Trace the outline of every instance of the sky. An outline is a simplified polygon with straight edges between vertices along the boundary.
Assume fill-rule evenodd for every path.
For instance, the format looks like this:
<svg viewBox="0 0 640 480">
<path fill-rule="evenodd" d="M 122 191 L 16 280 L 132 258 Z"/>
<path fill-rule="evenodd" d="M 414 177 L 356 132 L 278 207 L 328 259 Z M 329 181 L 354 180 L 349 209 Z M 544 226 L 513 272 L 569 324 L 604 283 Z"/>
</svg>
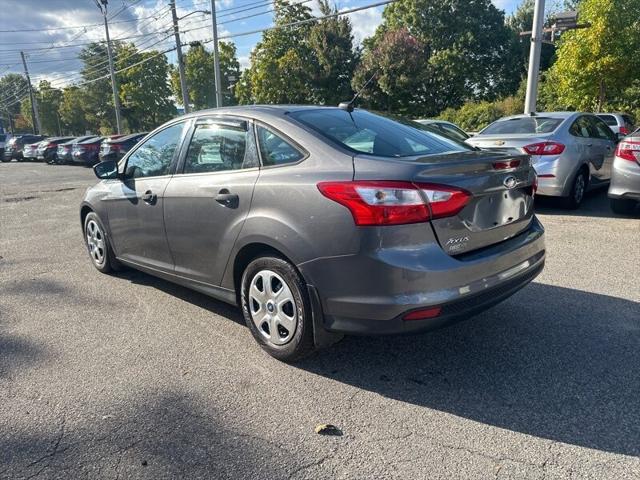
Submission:
<svg viewBox="0 0 640 480">
<path fill-rule="evenodd" d="M 23 73 L 19 50 L 24 50 L 33 82 L 37 84 L 42 79 L 50 80 L 55 87 L 62 87 L 79 80 L 81 64 L 76 57 L 83 44 L 104 39 L 103 17 L 93 0 L 3 0 L 0 15 L 0 76 L 10 72 Z M 111 39 L 122 39 L 136 43 L 141 50 L 162 50 L 174 47 L 175 43 L 171 30 L 171 16 L 167 0 L 110 0 L 108 7 Z M 216 0 L 220 38 L 266 27 L 272 24 L 272 7 L 266 0 Z M 183 42 L 211 39 L 211 17 L 203 13 L 193 13 L 179 22 Z M 350 14 L 355 38 L 357 42 L 373 34 L 381 19 L 383 6 Z M 236 44 L 238 57 L 242 67 L 247 66 L 251 50 L 262 36 L 258 34 L 229 38 Z M 178 18 L 199 10 L 210 10 L 210 0 L 176 0 Z M 340 11 L 376 2 L 378 0 L 333 0 Z M 492 0 L 495 5 L 509 14 L 516 8 L 521 0 Z M 316 0 L 293 0 L 307 4 L 317 14 Z M 175 53 L 168 53 L 170 63 L 175 63 Z M 66 28 L 87 25 L 83 28 Z M 103 69 L 107 72 L 106 60 Z"/>
</svg>

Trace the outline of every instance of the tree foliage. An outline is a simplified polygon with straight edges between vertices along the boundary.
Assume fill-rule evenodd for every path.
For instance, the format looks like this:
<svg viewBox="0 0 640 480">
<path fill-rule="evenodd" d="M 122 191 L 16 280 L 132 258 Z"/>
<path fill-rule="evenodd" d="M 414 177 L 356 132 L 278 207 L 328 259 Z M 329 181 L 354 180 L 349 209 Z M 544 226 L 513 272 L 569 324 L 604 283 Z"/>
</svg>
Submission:
<svg viewBox="0 0 640 480">
<path fill-rule="evenodd" d="M 202 43 L 197 42 L 192 44 L 184 56 L 185 74 L 190 103 L 195 110 L 215 107 L 215 70 L 213 52 L 206 49 Z M 240 76 L 240 68 L 235 45 L 230 42 L 219 41 L 219 59 L 221 75 L 221 81 L 223 100 L 223 105 L 235 105 L 237 101 L 231 86 L 237 82 Z M 177 103 L 182 104 L 182 92 L 178 69 L 174 67 L 171 71 L 171 86 Z"/>
<path fill-rule="evenodd" d="M 587 22 L 592 25 L 588 28 L 566 32 L 562 35 L 557 53 L 557 60 L 548 73 L 544 83 L 544 94 L 554 105 L 572 109 L 601 111 L 606 106 L 613 109 L 620 109 L 634 102 L 633 93 L 633 85 L 640 81 L 640 58 L 636 53 L 640 48 L 640 31 L 637 20 L 637 14 L 640 3 L 636 0 L 582 0 L 578 6 L 580 22 Z"/>
<path fill-rule="evenodd" d="M 352 93 L 350 83 L 358 57 L 353 45 L 352 25 L 347 18 L 332 18 L 289 27 L 282 26 L 290 23 L 312 19 L 311 8 L 299 3 L 290 3 L 286 0 L 276 0 L 275 26 L 283 27 L 267 31 L 251 53 L 250 60 L 250 67 L 244 71 L 236 88 L 236 92 L 240 103 L 302 103 L 335 104 L 350 97 Z M 335 7 L 331 7 L 327 0 L 319 0 L 320 11 L 323 16 L 336 12 Z"/>
<path fill-rule="evenodd" d="M 170 119 L 176 114 L 176 110 L 170 98 L 171 90 L 169 83 L 169 67 L 166 57 L 155 52 L 141 52 L 132 44 L 121 46 L 116 69 L 120 70 L 127 69 L 119 74 L 120 86 L 120 95 L 123 116 L 128 125 L 129 131 L 148 131 Z M 143 60 L 147 60 L 143 64 L 135 65 Z"/>
<path fill-rule="evenodd" d="M 59 115 L 59 108 L 62 98 L 62 91 L 51 86 L 50 81 L 42 80 L 34 90 L 34 94 L 37 102 L 41 129 L 39 133 L 49 135 L 57 135 L 62 133 L 62 126 Z M 28 98 L 21 103 L 21 113 L 26 123 L 26 125 L 30 130 L 33 126 L 31 111 L 31 100 Z"/>
<path fill-rule="evenodd" d="M 424 50 L 419 61 L 408 62 L 400 58 L 395 59 L 406 66 L 403 73 L 396 72 L 400 78 L 419 78 L 422 86 L 411 91 L 392 91 L 382 85 L 377 88 L 394 98 L 403 98 L 400 107 L 405 110 L 414 109 L 416 115 L 435 115 L 448 107 L 457 107 L 469 100 L 490 100 L 514 92 L 520 80 L 518 57 L 513 54 L 513 33 L 505 24 L 504 14 L 493 5 L 490 0 L 406 0 L 388 5 L 383 12 L 383 22 L 372 39 L 366 43 L 364 56 L 369 58 L 362 68 L 376 69 L 375 51 L 393 39 L 387 33 L 405 29 Z M 359 88 L 361 81 L 361 75 L 355 74 L 354 87 Z M 404 89 L 403 83 L 399 83 L 397 89 Z"/>
</svg>

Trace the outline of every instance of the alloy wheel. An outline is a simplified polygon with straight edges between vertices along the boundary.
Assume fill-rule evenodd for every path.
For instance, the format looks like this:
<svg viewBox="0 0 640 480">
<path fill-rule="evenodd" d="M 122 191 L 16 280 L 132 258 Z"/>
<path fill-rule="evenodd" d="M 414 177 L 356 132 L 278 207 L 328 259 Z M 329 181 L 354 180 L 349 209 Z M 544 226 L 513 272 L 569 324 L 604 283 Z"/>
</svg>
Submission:
<svg viewBox="0 0 640 480">
<path fill-rule="evenodd" d="M 103 265 L 105 260 L 105 248 L 106 248 L 103 231 L 95 220 L 91 220 L 87 223 L 86 232 L 87 247 L 92 260 L 99 266 Z"/>
<path fill-rule="evenodd" d="M 249 309 L 252 321 L 264 339 L 275 345 L 283 345 L 290 341 L 295 333 L 298 321 L 297 306 L 291 289 L 280 275 L 270 270 L 261 270 L 255 274 L 250 283 L 248 295 L 249 299 Z"/>
</svg>

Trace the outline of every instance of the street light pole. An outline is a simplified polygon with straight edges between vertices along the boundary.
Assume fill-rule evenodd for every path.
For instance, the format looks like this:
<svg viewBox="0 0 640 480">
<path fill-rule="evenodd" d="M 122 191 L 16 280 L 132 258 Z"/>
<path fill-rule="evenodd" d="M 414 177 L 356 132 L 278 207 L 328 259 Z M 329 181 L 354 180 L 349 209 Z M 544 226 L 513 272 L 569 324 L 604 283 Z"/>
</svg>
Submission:
<svg viewBox="0 0 640 480">
<path fill-rule="evenodd" d="M 116 119 L 117 133 L 120 134 L 122 129 L 121 114 L 121 109 L 118 91 L 118 87 L 114 69 L 113 57 L 108 27 L 107 8 L 108 0 L 95 0 L 96 4 L 103 14 L 106 38 L 107 44 L 108 58 L 111 80 L 115 113 Z"/>
<path fill-rule="evenodd" d="M 184 107 L 184 113 L 189 113 L 189 97 L 187 87 L 185 71 L 180 37 L 179 33 L 178 18 L 176 12 L 175 0 L 170 0 L 170 4 L 173 22 L 174 33 L 176 44 L 176 50 L 180 81 L 182 96 L 182 100 Z"/>
<path fill-rule="evenodd" d="M 535 0 L 533 23 L 527 82 L 527 86 L 524 113 L 527 114 L 534 114 L 536 110 L 538 87 L 538 82 L 541 52 L 543 36 L 544 12 L 545 0 Z"/>
<path fill-rule="evenodd" d="M 216 107 L 221 108 L 223 105 L 222 96 L 221 77 L 219 60 L 218 41 L 217 26 L 216 13 L 215 0 L 211 0 L 212 29 L 213 37 L 213 52 L 214 62 L 215 84 L 215 89 Z"/>
</svg>

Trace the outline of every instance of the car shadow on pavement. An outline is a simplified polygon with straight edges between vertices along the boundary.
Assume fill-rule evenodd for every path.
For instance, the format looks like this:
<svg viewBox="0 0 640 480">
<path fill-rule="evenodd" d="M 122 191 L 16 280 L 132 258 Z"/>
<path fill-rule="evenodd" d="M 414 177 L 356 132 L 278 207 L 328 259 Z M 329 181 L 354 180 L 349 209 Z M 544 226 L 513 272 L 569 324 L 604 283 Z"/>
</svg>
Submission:
<svg viewBox="0 0 640 480">
<path fill-rule="evenodd" d="M 50 415 L 50 421 L 36 429 L 29 427 L 28 417 L 22 418 L 19 412 L 13 420 L 13 435 L 0 435 L 0 478 L 117 478 L 284 478 L 280 465 L 290 463 L 293 458 L 300 469 L 308 460 L 280 445 L 246 432 L 228 428 L 215 407 L 204 401 L 197 401 L 184 392 L 147 391 L 132 395 L 128 394 L 92 405 L 92 414 L 80 415 L 62 410 Z"/>
<path fill-rule="evenodd" d="M 237 307 L 215 299 L 199 292 L 190 289 L 145 273 L 131 269 L 128 269 L 118 272 L 117 276 L 136 284 L 154 287 L 170 295 L 224 317 L 242 325 L 246 325 L 240 311 Z"/>
<path fill-rule="evenodd" d="M 537 214 L 548 215 L 576 216 L 587 217 L 616 218 L 640 218 L 640 204 L 636 209 L 633 215 L 625 216 L 613 212 L 610 206 L 609 200 L 607 196 L 607 189 L 600 188 L 586 193 L 582 204 L 578 209 L 570 210 L 563 208 L 558 198 L 550 197 L 537 196 L 535 202 L 535 209 Z"/>
<path fill-rule="evenodd" d="M 640 303 L 618 298 L 555 286 L 533 283 L 509 300 L 478 316 L 447 328 L 418 335 L 386 337 L 348 337 L 327 351 L 305 360 L 296 366 L 311 372 L 400 401 L 446 412 L 478 422 L 555 441 L 626 455 L 640 456 Z"/>
</svg>

